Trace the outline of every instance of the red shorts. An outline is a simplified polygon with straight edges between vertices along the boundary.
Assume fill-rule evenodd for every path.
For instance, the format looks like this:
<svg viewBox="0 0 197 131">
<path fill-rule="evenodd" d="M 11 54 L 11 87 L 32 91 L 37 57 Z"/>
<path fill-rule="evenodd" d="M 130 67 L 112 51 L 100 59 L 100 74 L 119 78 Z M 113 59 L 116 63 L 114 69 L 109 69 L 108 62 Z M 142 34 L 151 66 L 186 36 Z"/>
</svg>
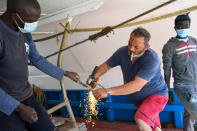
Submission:
<svg viewBox="0 0 197 131">
<path fill-rule="evenodd" d="M 159 118 L 159 114 L 164 108 L 168 101 L 168 97 L 166 97 L 161 95 L 155 94 L 157 95 L 152 95 L 143 100 L 142 103 L 141 103 L 135 108 L 139 109 L 136 111 L 135 118 L 137 118 L 142 120 L 152 127 L 153 131 L 157 128 L 157 126 L 158 124 L 161 129 L 160 119 Z M 151 119 L 153 120 L 150 120 Z"/>
</svg>

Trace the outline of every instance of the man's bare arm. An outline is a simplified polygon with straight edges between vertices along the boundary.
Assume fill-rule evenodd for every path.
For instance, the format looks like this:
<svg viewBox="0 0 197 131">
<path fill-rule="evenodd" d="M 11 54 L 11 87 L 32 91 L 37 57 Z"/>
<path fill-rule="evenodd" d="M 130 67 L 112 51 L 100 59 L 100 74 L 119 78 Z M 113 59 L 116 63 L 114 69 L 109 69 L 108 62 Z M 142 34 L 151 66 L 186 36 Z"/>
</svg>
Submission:
<svg viewBox="0 0 197 131">
<path fill-rule="evenodd" d="M 103 63 L 104 64 L 100 65 L 98 70 L 94 76 L 95 79 L 97 79 L 104 74 L 109 70 L 112 68 L 110 67 L 105 63 L 107 62 Z"/>
</svg>

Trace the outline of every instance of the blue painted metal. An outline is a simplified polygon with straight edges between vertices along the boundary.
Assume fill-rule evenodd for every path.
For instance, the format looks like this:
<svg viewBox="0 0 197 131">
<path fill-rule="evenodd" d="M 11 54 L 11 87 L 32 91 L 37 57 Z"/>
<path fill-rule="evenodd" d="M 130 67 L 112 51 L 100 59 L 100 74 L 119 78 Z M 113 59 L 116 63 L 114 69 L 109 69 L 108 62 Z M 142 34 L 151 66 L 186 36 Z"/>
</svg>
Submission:
<svg viewBox="0 0 197 131">
<path fill-rule="evenodd" d="M 98 102 L 97 107 L 99 111 L 97 118 L 103 119 L 107 119 L 108 121 L 121 120 L 134 121 L 134 115 L 136 111 L 136 107 L 131 103 L 127 96 L 113 96 L 103 99 Z M 162 123 L 174 123 L 176 128 L 183 128 L 183 116 L 184 108 L 181 104 L 181 103 L 176 96 L 173 90 L 172 90 L 174 94 L 175 98 L 175 101 L 173 105 L 171 105 L 168 103 L 164 109 L 160 114 L 160 119 Z M 87 96 L 88 90 L 68 90 L 67 93 L 71 106 L 76 117 L 77 116 L 83 116 L 81 117 L 86 118 L 88 117 L 84 114 L 87 114 L 87 109 L 86 111 L 84 107 L 86 103 L 87 105 Z M 61 91 L 59 90 L 44 90 L 45 93 L 47 98 L 47 104 L 46 108 L 48 108 L 52 105 L 55 105 L 63 101 Z M 65 107 L 64 106 L 61 110 L 60 108 L 60 114 L 63 116 L 67 115 L 67 111 Z"/>
</svg>

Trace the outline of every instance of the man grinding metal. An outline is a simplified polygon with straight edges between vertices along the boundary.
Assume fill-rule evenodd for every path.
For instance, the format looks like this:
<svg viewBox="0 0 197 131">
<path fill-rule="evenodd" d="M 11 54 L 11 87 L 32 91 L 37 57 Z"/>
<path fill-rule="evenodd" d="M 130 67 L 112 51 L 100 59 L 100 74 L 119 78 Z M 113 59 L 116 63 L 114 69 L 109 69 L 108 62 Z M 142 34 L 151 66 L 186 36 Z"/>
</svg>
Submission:
<svg viewBox="0 0 197 131">
<path fill-rule="evenodd" d="M 137 111 L 135 114 L 135 120 L 140 131 L 150 131 L 154 130 L 157 131 L 161 131 L 161 126 L 159 117 L 159 113 L 163 110 L 168 100 L 168 88 L 163 77 L 162 76 L 160 68 L 160 60 L 156 52 L 149 48 L 150 33 L 145 29 L 140 27 L 135 29 L 131 34 L 129 39 L 128 46 L 124 46 L 118 49 L 106 62 L 99 66 L 98 70 L 94 76 L 95 81 L 96 80 L 110 69 L 119 65 L 122 71 L 124 80 L 125 83 L 123 85 L 105 89 L 106 88 L 100 88 L 93 91 L 93 95 L 98 99 L 104 98 L 113 95 L 128 95 L 132 103 L 136 105 Z"/>
</svg>

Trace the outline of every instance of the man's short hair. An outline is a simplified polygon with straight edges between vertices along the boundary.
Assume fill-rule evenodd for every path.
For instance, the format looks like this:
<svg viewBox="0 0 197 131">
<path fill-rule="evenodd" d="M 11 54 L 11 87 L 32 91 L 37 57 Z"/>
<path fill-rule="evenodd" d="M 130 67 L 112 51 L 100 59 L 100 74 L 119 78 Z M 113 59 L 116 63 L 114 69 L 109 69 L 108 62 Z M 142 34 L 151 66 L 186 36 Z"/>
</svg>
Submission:
<svg viewBox="0 0 197 131">
<path fill-rule="evenodd" d="M 151 36 L 149 32 L 145 29 L 141 27 L 137 27 L 139 28 L 134 29 L 131 34 L 132 35 L 133 34 L 137 37 L 144 37 L 145 41 L 144 44 L 149 44 L 149 42 L 151 38 Z"/>
<path fill-rule="evenodd" d="M 40 6 L 37 0 L 7 0 L 7 11 L 12 12 L 17 12 L 22 11 L 26 8 L 29 7 L 27 8 L 31 7 L 37 10 L 40 10 Z"/>
<path fill-rule="evenodd" d="M 189 16 L 189 14 L 183 14 L 178 16 L 175 18 L 175 26 L 176 26 L 178 22 L 183 21 L 184 21 L 188 20 L 190 24 L 191 20 Z"/>
</svg>

